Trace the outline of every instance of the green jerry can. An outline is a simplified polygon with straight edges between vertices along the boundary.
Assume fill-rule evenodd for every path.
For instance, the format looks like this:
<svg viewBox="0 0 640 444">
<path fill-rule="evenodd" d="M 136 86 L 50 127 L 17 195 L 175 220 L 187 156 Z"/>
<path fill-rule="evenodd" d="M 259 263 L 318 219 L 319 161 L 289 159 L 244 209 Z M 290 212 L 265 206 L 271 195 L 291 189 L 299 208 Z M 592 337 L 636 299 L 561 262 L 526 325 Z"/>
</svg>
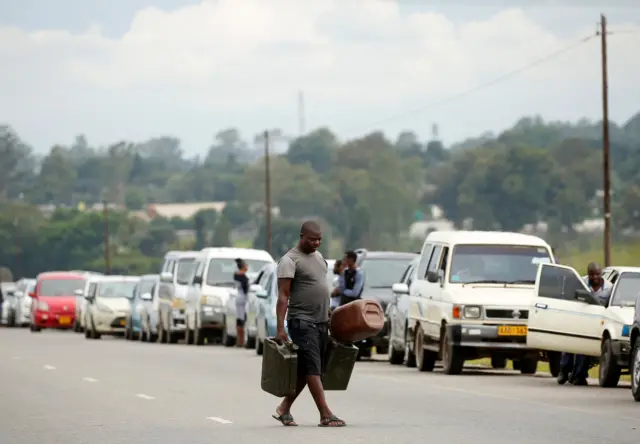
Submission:
<svg viewBox="0 0 640 444">
<path fill-rule="evenodd" d="M 263 352 L 261 382 L 261 389 L 277 397 L 284 397 L 296 393 L 298 360 L 297 351 L 297 346 L 291 343 L 280 344 L 273 338 L 266 338 L 264 341 Z"/>
<path fill-rule="evenodd" d="M 350 343 L 339 343 L 331 338 L 327 358 L 326 367 L 322 377 L 323 388 L 327 391 L 343 391 L 347 389 L 358 355 L 358 347 Z"/>
</svg>

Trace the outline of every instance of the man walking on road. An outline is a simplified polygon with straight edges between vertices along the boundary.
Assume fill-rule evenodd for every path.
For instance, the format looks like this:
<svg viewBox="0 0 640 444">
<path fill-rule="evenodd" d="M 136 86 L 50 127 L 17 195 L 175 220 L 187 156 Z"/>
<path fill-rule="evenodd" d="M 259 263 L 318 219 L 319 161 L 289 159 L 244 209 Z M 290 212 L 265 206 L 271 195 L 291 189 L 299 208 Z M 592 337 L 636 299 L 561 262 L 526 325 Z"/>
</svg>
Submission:
<svg viewBox="0 0 640 444">
<path fill-rule="evenodd" d="M 588 385 L 587 381 L 590 357 L 582 355 L 575 355 L 568 353 L 563 353 L 561 359 L 561 369 L 556 381 L 561 385 L 565 384 L 567 381 L 574 385 L 583 386 Z M 588 275 L 585 282 L 593 294 L 600 299 L 602 305 L 608 305 L 611 294 L 612 285 L 602 277 L 602 272 L 599 264 L 593 262 L 588 265 Z"/>
<path fill-rule="evenodd" d="M 311 220 L 302 225 L 298 245 L 286 253 L 278 263 L 277 271 L 279 296 L 276 307 L 277 321 L 276 339 L 287 343 L 289 339 L 284 324 L 286 315 L 289 333 L 294 344 L 298 346 L 298 377 L 296 394 L 284 398 L 273 417 L 286 426 L 298 426 L 290 412 L 291 406 L 302 391 L 308 386 L 320 414 L 320 427 L 341 427 L 346 425 L 344 421 L 334 415 L 327 405 L 321 379 L 324 368 L 329 342 L 328 328 L 329 314 L 330 289 L 326 278 L 328 269 L 327 263 L 318 250 L 322 240 L 322 234 L 319 225 Z"/>
</svg>

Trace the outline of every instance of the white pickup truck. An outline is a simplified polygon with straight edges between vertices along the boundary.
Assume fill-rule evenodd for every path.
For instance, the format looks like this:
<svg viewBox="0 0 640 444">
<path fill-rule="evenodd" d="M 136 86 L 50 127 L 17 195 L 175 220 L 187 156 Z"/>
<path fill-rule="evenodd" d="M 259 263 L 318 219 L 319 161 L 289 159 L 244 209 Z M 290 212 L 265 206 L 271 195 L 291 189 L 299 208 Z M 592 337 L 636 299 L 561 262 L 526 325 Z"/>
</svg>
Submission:
<svg viewBox="0 0 640 444">
<path fill-rule="evenodd" d="M 629 335 L 634 316 L 636 301 L 640 292 L 640 267 L 610 267 L 603 270 L 603 277 L 613 284 L 610 300 L 606 306 L 602 305 L 599 299 L 591 294 L 583 278 L 573 268 L 556 264 L 541 264 L 538 271 L 534 297 L 531 302 L 528 326 L 527 343 L 529 347 L 545 350 L 581 354 L 600 359 L 599 384 L 603 387 L 616 387 L 622 374 L 629 372 L 630 339 Z"/>
</svg>

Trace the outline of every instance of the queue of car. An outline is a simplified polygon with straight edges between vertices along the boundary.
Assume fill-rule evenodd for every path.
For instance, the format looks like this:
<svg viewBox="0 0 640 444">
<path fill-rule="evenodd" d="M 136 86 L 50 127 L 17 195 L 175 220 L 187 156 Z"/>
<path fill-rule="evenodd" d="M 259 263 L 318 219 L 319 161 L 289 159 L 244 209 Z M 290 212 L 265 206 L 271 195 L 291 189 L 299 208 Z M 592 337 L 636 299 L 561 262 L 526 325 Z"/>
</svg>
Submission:
<svg viewBox="0 0 640 444">
<path fill-rule="evenodd" d="M 610 302 L 605 306 L 592 296 L 583 278 L 573 268 L 557 264 L 550 246 L 538 237 L 516 233 L 459 231 L 430 233 L 419 254 L 357 250 L 357 263 L 366 275 L 362 298 L 377 300 L 385 311 L 386 325 L 379 335 L 358 345 L 362 356 L 370 356 L 374 348 L 380 354 L 387 353 L 390 364 L 414 367 L 423 372 L 433 371 L 436 362 L 441 361 L 445 374 L 460 374 L 466 361 L 488 357 L 495 369 L 505 368 L 509 359 L 522 374 L 534 374 L 541 360 L 548 361 L 551 374 L 557 376 L 561 351 L 596 357 L 600 364 L 599 384 L 603 387 L 616 387 L 622 374 L 632 373 L 632 396 L 640 402 L 640 331 L 640 267 L 609 267 L 603 270 L 603 277 L 613 284 Z M 110 276 L 80 271 L 41 273 L 36 280 L 19 281 L 12 295 L 29 295 L 21 299 L 30 303 L 26 318 L 23 304 L 10 315 L 19 324 L 28 323 L 33 333 L 45 328 L 70 328 L 83 333 L 87 339 L 98 339 L 104 335 L 116 335 L 143 342 L 175 343 L 183 339 L 186 346 L 220 343 L 228 347 L 236 344 L 236 257 L 247 262 L 250 281 L 245 328 L 245 347 L 262 355 L 264 339 L 275 335 L 277 291 L 276 262 L 263 250 L 230 248 L 206 248 L 200 251 L 169 251 L 159 273 L 136 277 Z M 334 285 L 333 261 L 328 260 L 328 283 Z"/>
</svg>

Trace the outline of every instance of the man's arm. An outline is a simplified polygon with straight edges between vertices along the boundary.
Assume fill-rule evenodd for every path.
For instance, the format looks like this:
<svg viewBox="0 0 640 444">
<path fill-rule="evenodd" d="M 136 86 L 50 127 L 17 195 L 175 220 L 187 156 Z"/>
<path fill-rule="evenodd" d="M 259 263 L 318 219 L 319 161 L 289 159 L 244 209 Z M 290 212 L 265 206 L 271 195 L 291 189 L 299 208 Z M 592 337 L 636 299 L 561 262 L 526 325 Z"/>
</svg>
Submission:
<svg viewBox="0 0 640 444">
<path fill-rule="evenodd" d="M 358 297 L 361 291 L 364 284 L 364 273 L 360 270 L 358 270 L 355 277 L 355 281 L 353 289 L 345 289 L 344 292 L 345 296 L 352 297 Z"/>
<path fill-rule="evenodd" d="M 276 306 L 277 326 L 277 330 L 282 331 L 284 330 L 284 321 L 286 317 L 291 286 L 291 282 L 295 275 L 295 265 L 291 258 L 284 256 L 280 261 L 277 268 L 278 286 L 278 297 Z"/>
</svg>

